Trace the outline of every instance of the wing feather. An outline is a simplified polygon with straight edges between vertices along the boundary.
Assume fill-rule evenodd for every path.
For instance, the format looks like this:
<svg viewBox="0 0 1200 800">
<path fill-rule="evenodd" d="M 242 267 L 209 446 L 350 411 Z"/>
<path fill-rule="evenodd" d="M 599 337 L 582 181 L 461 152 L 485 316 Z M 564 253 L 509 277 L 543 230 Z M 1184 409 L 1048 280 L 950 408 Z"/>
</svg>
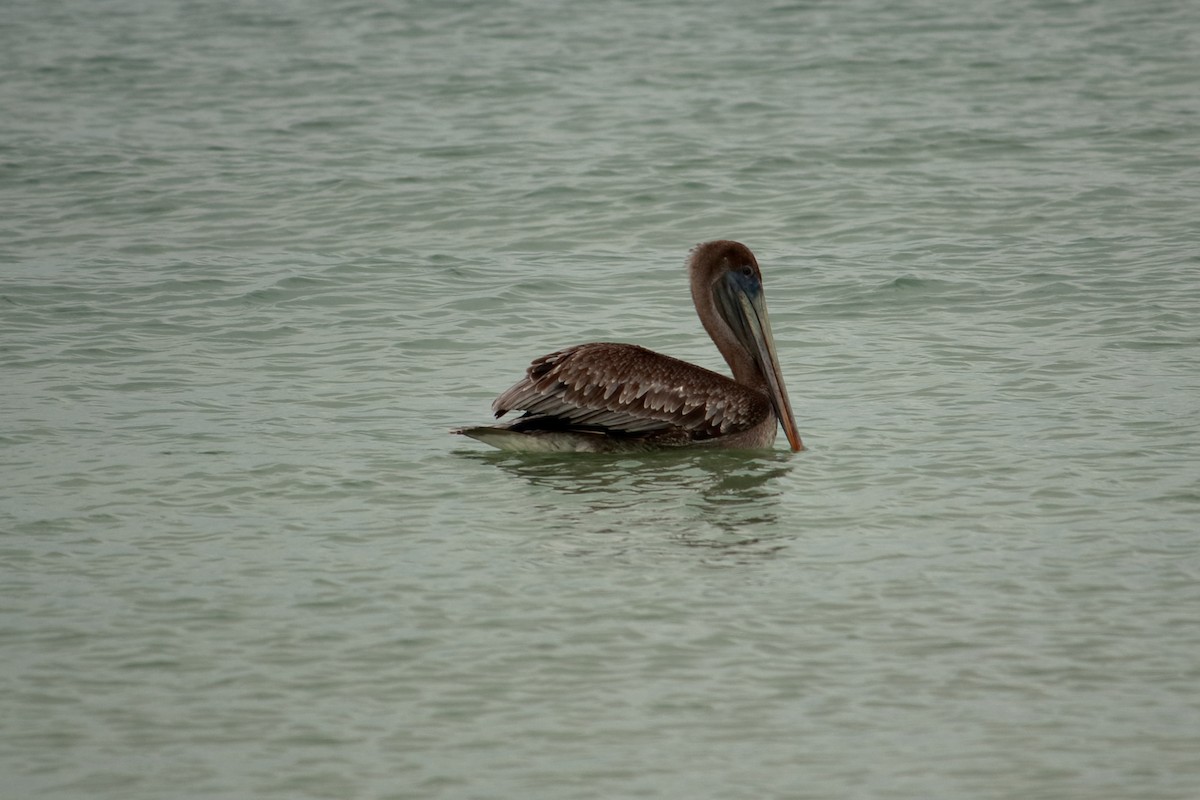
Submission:
<svg viewBox="0 0 1200 800">
<path fill-rule="evenodd" d="M 682 430 L 692 439 L 712 438 L 746 430 L 760 423 L 771 411 L 768 397 L 727 377 L 695 365 L 630 344 L 590 343 L 562 350 L 537 358 L 528 368 L 525 378 L 498 397 L 492 406 L 497 418 L 512 410 L 526 411 L 526 416 L 543 417 L 556 428 L 577 426 L 633 435 Z"/>
</svg>

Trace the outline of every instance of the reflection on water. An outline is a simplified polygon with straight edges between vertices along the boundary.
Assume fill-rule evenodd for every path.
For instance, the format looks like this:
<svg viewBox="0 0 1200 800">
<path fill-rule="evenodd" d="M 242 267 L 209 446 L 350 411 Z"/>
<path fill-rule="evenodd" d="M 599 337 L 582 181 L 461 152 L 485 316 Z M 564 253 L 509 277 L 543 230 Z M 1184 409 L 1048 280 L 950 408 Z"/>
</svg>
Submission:
<svg viewBox="0 0 1200 800">
<path fill-rule="evenodd" d="M 486 461 L 533 484 L 576 494 L 662 489 L 667 481 L 673 487 L 688 487 L 716 496 L 733 496 L 756 493 L 758 497 L 772 494 L 766 487 L 769 482 L 787 472 L 792 456 L 782 452 L 711 450 L 687 449 L 634 454 L 522 454 L 498 452 L 472 453 L 466 456 Z"/>
<path fill-rule="evenodd" d="M 781 538 L 790 535 L 778 515 L 782 479 L 791 471 L 796 457 L 781 451 L 758 452 L 690 449 L 628 455 L 574 454 L 567 456 L 551 454 L 473 453 L 464 456 L 486 462 L 523 481 L 540 524 L 549 524 L 560 535 L 581 530 L 644 538 L 662 532 L 673 542 L 730 553 L 753 552 L 757 555 L 782 549 Z"/>
</svg>

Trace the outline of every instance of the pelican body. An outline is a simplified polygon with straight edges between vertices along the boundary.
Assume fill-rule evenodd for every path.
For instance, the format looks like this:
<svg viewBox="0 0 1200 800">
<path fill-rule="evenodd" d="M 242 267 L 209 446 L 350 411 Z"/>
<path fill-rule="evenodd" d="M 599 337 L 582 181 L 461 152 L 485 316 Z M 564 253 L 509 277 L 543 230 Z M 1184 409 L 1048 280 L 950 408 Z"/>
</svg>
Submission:
<svg viewBox="0 0 1200 800">
<path fill-rule="evenodd" d="M 736 241 L 720 240 L 700 244 L 691 251 L 688 266 L 692 298 L 701 322 L 729 366 L 733 378 L 635 345 L 605 342 L 588 343 L 559 350 L 532 361 L 524 378 L 494 400 L 493 411 L 498 419 L 513 409 L 525 414 L 505 424 L 464 428 L 453 431 L 505 450 L 541 452 L 623 452 L 687 446 L 711 446 L 727 448 L 766 448 L 773 444 L 781 424 L 793 452 L 803 449 L 780 369 L 763 294 L 761 271 L 751 250 Z"/>
</svg>

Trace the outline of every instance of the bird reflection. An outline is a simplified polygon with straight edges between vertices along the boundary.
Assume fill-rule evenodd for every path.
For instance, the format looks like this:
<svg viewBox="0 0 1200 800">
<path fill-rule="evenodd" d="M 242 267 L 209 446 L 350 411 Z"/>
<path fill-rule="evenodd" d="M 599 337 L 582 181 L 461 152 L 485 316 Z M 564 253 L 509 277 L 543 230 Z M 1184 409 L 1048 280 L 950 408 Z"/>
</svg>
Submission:
<svg viewBox="0 0 1200 800">
<path fill-rule="evenodd" d="M 792 531 L 781 526 L 778 508 L 782 489 L 780 481 L 797 463 L 784 453 L 762 452 L 748 458 L 745 452 L 677 450 L 628 455 L 576 455 L 568 459 L 551 455 L 473 452 L 464 457 L 484 461 L 522 480 L 532 490 L 526 515 L 537 523 L 573 536 L 588 532 L 635 539 L 645 545 L 647 537 L 657 533 L 688 547 L 701 548 L 725 556 L 751 555 L 759 557 L 779 551 Z"/>
</svg>

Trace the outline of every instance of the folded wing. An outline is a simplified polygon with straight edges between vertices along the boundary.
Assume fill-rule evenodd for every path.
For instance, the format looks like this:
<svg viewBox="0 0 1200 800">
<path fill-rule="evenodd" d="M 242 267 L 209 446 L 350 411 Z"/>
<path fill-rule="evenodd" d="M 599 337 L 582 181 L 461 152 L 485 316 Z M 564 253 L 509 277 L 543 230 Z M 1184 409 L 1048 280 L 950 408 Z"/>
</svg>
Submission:
<svg viewBox="0 0 1200 800">
<path fill-rule="evenodd" d="M 649 435 L 670 430 L 686 432 L 691 439 L 701 440 L 743 431 L 761 422 L 772 411 L 767 396 L 717 373 L 634 345 L 611 343 L 591 343 L 561 350 L 534 360 L 524 378 L 492 403 L 497 418 L 514 409 L 527 412 L 512 424 L 514 429 L 579 429 L 631 435 Z"/>
</svg>

